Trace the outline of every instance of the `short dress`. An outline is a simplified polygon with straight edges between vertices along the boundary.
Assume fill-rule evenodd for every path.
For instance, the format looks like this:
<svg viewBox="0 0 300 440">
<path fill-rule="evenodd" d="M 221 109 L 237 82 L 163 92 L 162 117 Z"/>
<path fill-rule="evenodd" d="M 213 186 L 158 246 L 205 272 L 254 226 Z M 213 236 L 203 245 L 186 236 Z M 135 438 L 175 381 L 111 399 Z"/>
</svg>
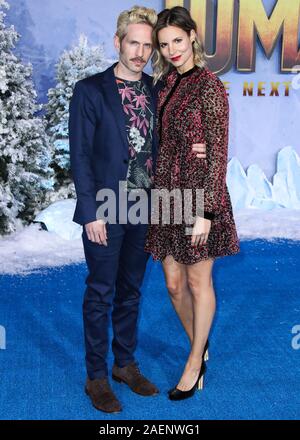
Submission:
<svg viewBox="0 0 300 440">
<path fill-rule="evenodd" d="M 159 138 L 159 147 L 154 176 L 154 189 L 171 191 L 189 189 L 191 192 L 193 215 L 196 215 L 196 189 L 203 189 L 203 216 L 211 220 L 211 227 L 206 245 L 191 246 L 191 235 L 187 235 L 187 228 L 192 225 L 185 221 L 183 201 L 181 206 L 183 221 L 176 225 L 175 218 L 177 206 L 172 197 L 170 207 L 170 222 L 166 224 L 161 201 L 155 213 L 156 220 L 149 225 L 144 251 L 151 253 L 154 259 L 162 261 L 170 254 L 178 263 L 193 264 L 203 260 L 237 254 L 240 250 L 239 242 L 229 193 L 226 182 L 228 151 L 229 106 L 226 91 L 221 80 L 206 67 L 196 67 L 180 75 L 175 69 L 168 74 L 164 87 L 159 91 L 157 113 L 157 131 Z M 191 147 L 195 143 L 206 143 L 206 159 L 197 158 Z"/>
</svg>

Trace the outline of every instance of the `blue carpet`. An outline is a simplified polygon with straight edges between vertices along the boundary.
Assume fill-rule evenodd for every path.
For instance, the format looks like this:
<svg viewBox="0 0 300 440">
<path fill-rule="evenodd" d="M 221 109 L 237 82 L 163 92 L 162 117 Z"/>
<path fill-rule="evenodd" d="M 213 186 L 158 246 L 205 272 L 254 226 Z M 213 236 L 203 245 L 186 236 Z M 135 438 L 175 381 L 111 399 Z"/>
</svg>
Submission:
<svg viewBox="0 0 300 440">
<path fill-rule="evenodd" d="M 165 289 L 161 264 L 150 261 L 144 282 L 139 327 L 139 342 L 137 355 L 142 371 L 160 387 L 161 394 L 153 398 L 145 398 L 134 394 L 124 385 L 111 382 L 124 407 L 122 414 L 110 416 L 96 411 L 83 391 L 85 379 L 84 355 L 81 310 L 86 269 L 84 264 L 43 271 L 26 276 L 0 276 L 1 295 L 0 304 L 0 324 L 6 328 L 6 350 L 1 350 L 0 419 L 7 419 L 179 419 L 300 419 L 300 351 L 292 348 L 292 327 L 300 324 L 299 288 L 300 242 L 283 241 L 270 242 L 257 240 L 242 242 L 240 255 L 217 260 L 214 269 L 214 283 L 218 301 L 217 312 L 211 336 L 210 358 L 203 391 L 186 401 L 170 403 L 165 393 L 180 377 L 188 351 L 188 341 L 174 312 Z M 108 361 L 111 368 L 112 355 Z"/>
</svg>

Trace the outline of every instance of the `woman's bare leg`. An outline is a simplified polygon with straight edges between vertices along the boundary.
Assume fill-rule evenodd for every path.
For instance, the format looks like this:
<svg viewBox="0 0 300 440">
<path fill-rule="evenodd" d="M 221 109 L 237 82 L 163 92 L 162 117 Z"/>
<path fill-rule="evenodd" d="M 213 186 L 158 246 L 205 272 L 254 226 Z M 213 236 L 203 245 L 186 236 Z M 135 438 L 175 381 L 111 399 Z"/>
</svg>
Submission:
<svg viewBox="0 0 300 440">
<path fill-rule="evenodd" d="M 172 303 L 190 340 L 191 346 L 193 341 L 193 303 L 191 294 L 187 282 L 187 276 L 186 265 L 176 262 L 172 256 L 167 256 L 162 263 L 165 276 L 166 284 Z"/>
<path fill-rule="evenodd" d="M 186 391 L 192 388 L 196 381 L 201 367 L 203 350 L 209 334 L 215 312 L 216 304 L 215 294 L 214 290 L 212 277 L 213 259 L 209 259 L 190 265 L 186 265 L 187 271 L 187 282 L 192 295 L 193 313 L 194 318 L 193 323 L 193 339 L 191 351 L 182 376 L 177 386 L 181 391 Z"/>
</svg>

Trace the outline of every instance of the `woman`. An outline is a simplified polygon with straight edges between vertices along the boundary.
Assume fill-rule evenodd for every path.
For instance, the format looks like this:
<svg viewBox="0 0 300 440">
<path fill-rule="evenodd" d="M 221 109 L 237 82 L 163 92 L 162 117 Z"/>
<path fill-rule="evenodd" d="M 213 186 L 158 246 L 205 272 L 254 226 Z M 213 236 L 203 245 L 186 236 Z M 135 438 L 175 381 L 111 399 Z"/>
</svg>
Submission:
<svg viewBox="0 0 300 440">
<path fill-rule="evenodd" d="M 212 278 L 213 261 L 218 257 L 239 253 L 239 244 L 229 194 L 226 184 L 228 131 L 228 100 L 222 81 L 206 67 L 202 47 L 197 35 L 197 28 L 187 9 L 178 7 L 161 11 L 154 32 L 155 52 L 153 58 L 154 82 L 164 80 L 164 86 L 159 93 L 157 116 L 160 142 L 155 174 L 154 188 L 160 190 L 191 189 L 194 220 L 191 235 L 186 234 L 188 223 L 185 219 L 180 225 L 174 219 L 179 210 L 171 197 L 171 224 L 164 224 L 162 203 L 158 210 L 158 222 L 150 225 L 145 250 L 151 253 L 154 259 L 162 261 L 167 287 L 174 307 L 190 340 L 191 350 L 181 378 L 176 387 L 169 391 L 169 399 L 174 400 L 182 400 L 193 395 L 197 387 L 202 389 L 205 370 L 205 355 L 208 344 L 208 337 L 214 316 L 216 304 Z M 206 159 L 198 159 L 189 147 L 194 143 L 206 143 Z M 204 210 L 196 210 L 196 189 L 203 189 Z"/>
</svg>

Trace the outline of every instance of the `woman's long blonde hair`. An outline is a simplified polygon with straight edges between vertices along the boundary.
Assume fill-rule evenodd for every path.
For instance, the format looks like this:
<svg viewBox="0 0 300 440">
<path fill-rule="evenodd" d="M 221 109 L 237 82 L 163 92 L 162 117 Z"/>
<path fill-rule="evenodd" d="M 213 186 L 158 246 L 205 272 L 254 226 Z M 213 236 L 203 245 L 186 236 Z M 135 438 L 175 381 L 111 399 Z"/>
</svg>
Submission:
<svg viewBox="0 0 300 440">
<path fill-rule="evenodd" d="M 189 11 L 183 7 L 177 6 L 170 9 L 166 9 L 159 13 L 157 22 L 153 30 L 153 36 L 154 52 L 152 57 L 152 61 L 154 84 L 165 77 L 169 72 L 173 66 L 161 55 L 159 48 L 158 34 L 160 30 L 168 26 L 175 26 L 185 31 L 190 36 L 192 30 L 196 32 L 195 40 L 193 44 L 194 60 L 196 66 L 203 67 L 207 64 L 205 59 L 203 46 L 197 34 L 197 26 L 195 22 L 192 18 Z"/>
</svg>

